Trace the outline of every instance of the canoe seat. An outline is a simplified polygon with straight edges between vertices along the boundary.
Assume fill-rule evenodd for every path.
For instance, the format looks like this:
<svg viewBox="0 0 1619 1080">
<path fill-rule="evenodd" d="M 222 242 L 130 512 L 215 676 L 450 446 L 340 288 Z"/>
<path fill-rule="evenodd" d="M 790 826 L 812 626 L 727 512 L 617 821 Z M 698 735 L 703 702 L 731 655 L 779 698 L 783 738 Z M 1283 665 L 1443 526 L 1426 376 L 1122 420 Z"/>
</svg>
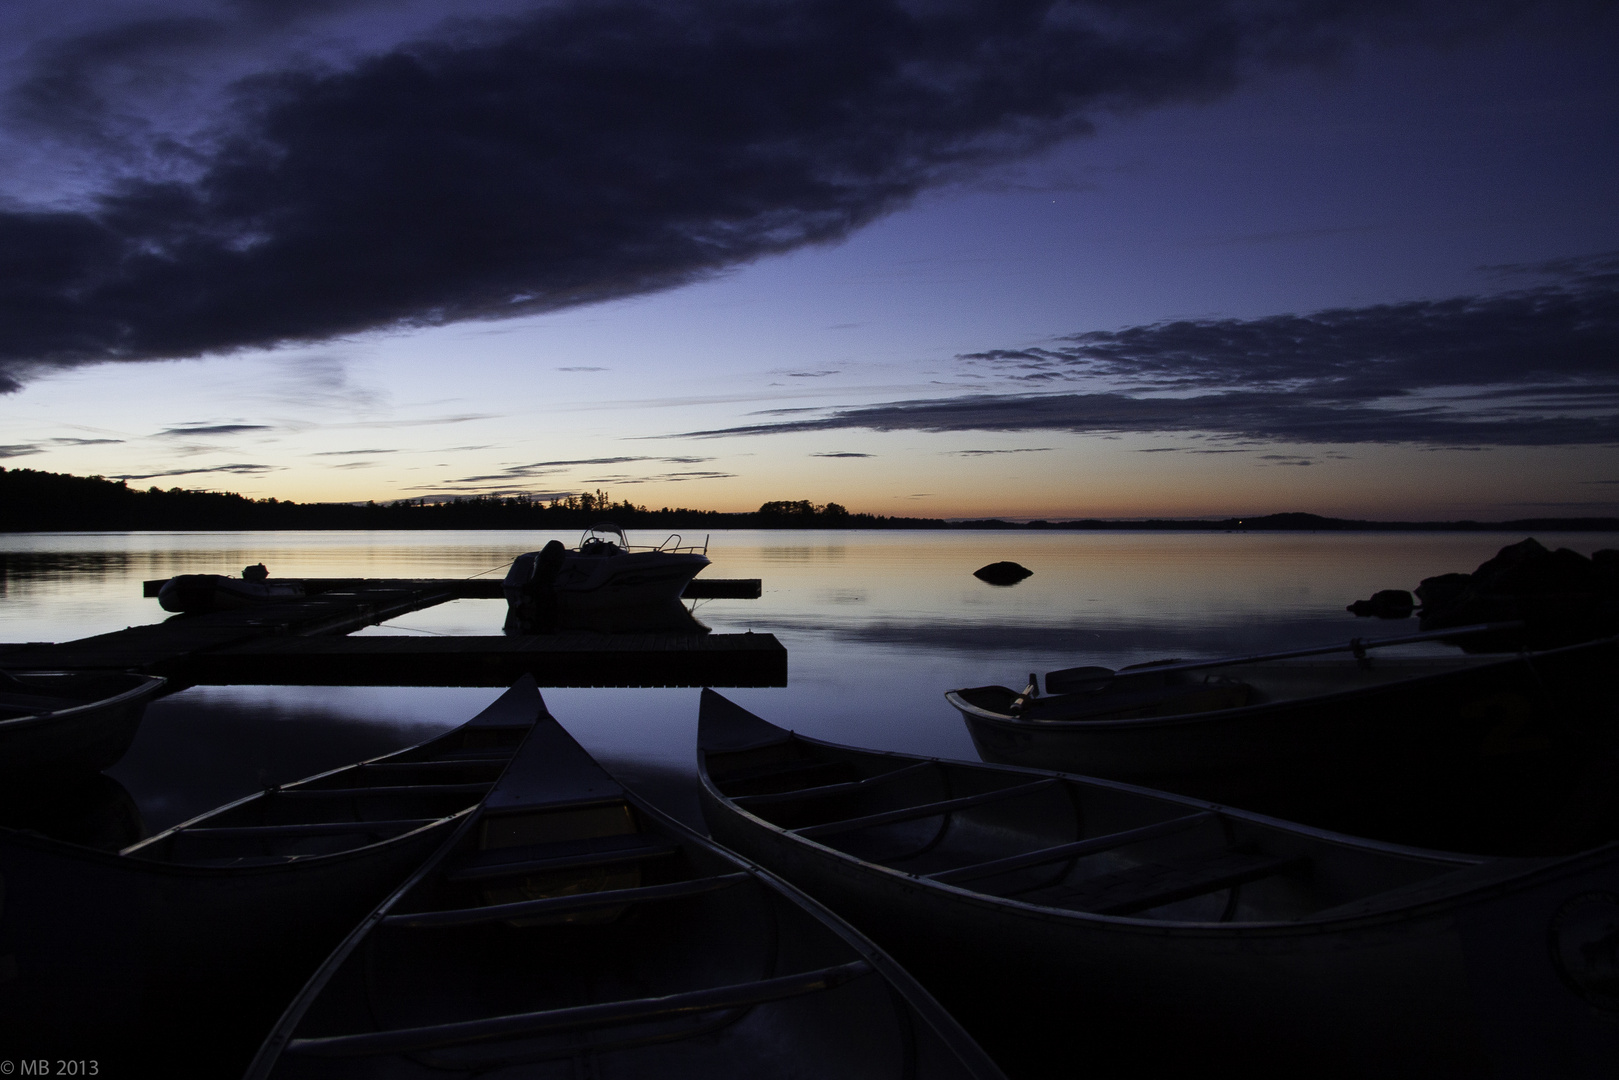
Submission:
<svg viewBox="0 0 1619 1080">
<path fill-rule="evenodd" d="M 1061 781 L 1053 776 L 1028 783 L 1014 785 L 986 792 L 847 819 L 801 827 L 790 831 L 803 838 L 817 838 L 882 825 L 906 822 L 937 816 L 972 807 L 1027 795 L 1059 785 Z"/>
<path fill-rule="evenodd" d="M 1218 815 L 1211 811 L 1203 811 L 1136 828 L 931 873 L 922 876 L 935 881 L 953 884 L 990 877 L 1023 869 L 1071 860 L 1166 836 L 1216 819 Z"/>
<path fill-rule="evenodd" d="M 447 880 L 457 882 L 480 881 L 546 872 L 572 870 L 672 855 L 678 848 L 669 842 L 641 833 L 629 833 L 576 840 L 492 849 L 471 856 L 446 873 Z"/>
<path fill-rule="evenodd" d="M 712 756 L 710 762 L 711 777 L 731 797 L 795 790 L 806 787 L 857 780 L 862 778 L 853 766 L 843 761 L 824 761 L 816 759 L 791 758 L 740 769 L 727 770 Z"/>
<path fill-rule="evenodd" d="M 732 800 L 736 805 L 745 808 L 820 798 L 868 790 L 899 778 L 912 776 L 935 768 L 937 763 L 932 761 L 924 761 L 866 778 L 772 793 L 736 796 Z"/>
<path fill-rule="evenodd" d="M 1073 882 L 1011 894 L 1012 898 L 1028 903 L 1105 915 L 1127 915 L 1304 867 L 1309 861 L 1301 857 L 1279 857 L 1229 850 L 1202 860 L 1171 865 L 1150 863 Z"/>
<path fill-rule="evenodd" d="M 569 914 L 596 909 L 683 898 L 711 893 L 751 880 L 750 875 L 739 872 L 653 886 L 613 889 L 467 908 L 392 915 L 382 918 L 383 926 L 420 929 L 450 928 L 515 919 Z"/>
<path fill-rule="evenodd" d="M 476 1043 L 678 1018 L 694 1013 L 752 1006 L 824 991 L 873 972 L 867 961 L 859 960 L 807 972 L 680 993 L 377 1032 L 290 1040 L 285 1049 L 286 1053 L 334 1057 L 363 1057 L 410 1053 Z"/>
</svg>

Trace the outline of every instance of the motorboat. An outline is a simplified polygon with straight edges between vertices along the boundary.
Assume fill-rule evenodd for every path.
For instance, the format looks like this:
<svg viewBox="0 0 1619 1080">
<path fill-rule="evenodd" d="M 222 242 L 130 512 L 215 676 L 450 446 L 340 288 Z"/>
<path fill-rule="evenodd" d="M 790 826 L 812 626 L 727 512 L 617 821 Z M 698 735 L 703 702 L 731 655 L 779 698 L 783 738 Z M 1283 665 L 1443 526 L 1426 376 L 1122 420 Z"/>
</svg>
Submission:
<svg viewBox="0 0 1619 1080">
<path fill-rule="evenodd" d="M 715 840 L 795 884 L 862 928 L 937 995 L 1011 1075 L 1172 1076 L 1210 1072 L 1246 1076 L 1511 1076 L 1608 1077 L 1619 1055 L 1619 843 L 1560 858 L 1505 858 L 1447 853 L 1357 839 L 1203 801 L 1094 778 L 840 746 L 781 729 L 707 689 L 701 701 L 699 747 L 702 810 Z"/>
<path fill-rule="evenodd" d="M 656 547 L 632 547 L 620 526 L 603 522 L 585 531 L 577 548 L 569 549 L 553 539 L 542 550 L 517 556 L 503 581 L 503 590 L 511 611 L 522 622 L 543 626 L 574 615 L 611 611 L 666 610 L 669 604 L 678 602 L 691 579 L 709 564 L 706 545 L 681 545 L 682 537 L 675 533 Z"/>
<path fill-rule="evenodd" d="M 0 965 L 0 1045 L 43 1056 L 97 1058 L 107 1072 L 172 1071 L 189 1076 L 238 1076 L 277 1016 L 330 950 L 382 899 L 437 849 L 482 801 L 537 718 L 542 707 L 532 677 L 526 677 L 473 719 L 419 746 L 257 792 L 115 851 L 96 850 L 17 829 L 0 829 Z M 176 1047 L 185 1047 L 185 1062 L 175 1065 Z"/>
<path fill-rule="evenodd" d="M 166 684 L 165 678 L 130 673 L 58 672 L 31 672 L 14 675 L 0 672 L 0 781 L 12 786 L 45 783 L 68 773 L 91 774 L 119 762 L 134 739 L 147 705 Z"/>
<path fill-rule="evenodd" d="M 763 1080 L 807 1077 L 998 1080 L 1001 1071 L 914 980 L 859 932 L 791 886 L 719 847 L 624 789 L 548 716 L 538 723 L 489 797 L 439 853 L 365 919 L 320 968 L 286 1011 L 246 1074 L 249 1080 L 355 1077 L 640 1077 Z"/>
<path fill-rule="evenodd" d="M 300 599 L 307 594 L 303 582 L 290 579 L 271 579 L 263 563 L 245 568 L 238 579 L 218 574 L 185 574 L 172 577 L 161 586 L 158 595 L 159 604 L 165 610 L 177 613 L 195 613 L 242 608 L 280 601 Z"/>
<path fill-rule="evenodd" d="M 1165 661 L 1125 668 L 1081 667 L 1049 672 L 1043 696 L 1034 674 L 1023 689 L 987 685 L 950 691 L 945 696 L 963 717 L 980 756 L 989 762 L 1081 773 L 1193 796 L 1345 832 L 1431 847 L 1548 855 L 1613 839 L 1610 772 L 1616 763 L 1611 702 L 1613 672 L 1619 669 L 1619 637 L 1518 654 L 1387 655 L 1389 646 L 1503 631 L 1488 625 L 1253 656 L 1187 662 Z M 1591 802 L 1590 814 L 1570 807 Z"/>
</svg>

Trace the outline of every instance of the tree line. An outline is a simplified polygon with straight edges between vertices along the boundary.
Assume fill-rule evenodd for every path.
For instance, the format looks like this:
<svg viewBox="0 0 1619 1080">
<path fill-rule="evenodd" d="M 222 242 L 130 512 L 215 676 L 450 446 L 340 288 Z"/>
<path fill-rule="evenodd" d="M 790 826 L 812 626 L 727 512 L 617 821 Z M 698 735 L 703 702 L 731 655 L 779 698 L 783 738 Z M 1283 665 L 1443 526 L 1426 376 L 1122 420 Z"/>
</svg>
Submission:
<svg viewBox="0 0 1619 1080">
<path fill-rule="evenodd" d="M 727 512 L 681 508 L 650 509 L 624 500 L 615 503 L 602 490 L 546 500 L 523 496 L 478 496 L 440 501 L 424 499 L 358 503 L 309 503 L 176 488 L 131 489 L 125 481 L 0 467 L 0 532 L 93 531 L 374 530 L 489 529 L 538 530 L 584 529 L 605 520 L 633 529 L 1019 529 L 1261 531 L 1619 531 L 1619 518 L 1534 518 L 1501 522 L 1457 521 L 1382 522 L 1332 518 L 1306 513 L 1283 513 L 1251 518 L 1015 521 L 994 518 L 962 521 L 858 514 L 835 502 L 821 504 L 806 500 L 769 501 L 753 512 Z"/>
</svg>

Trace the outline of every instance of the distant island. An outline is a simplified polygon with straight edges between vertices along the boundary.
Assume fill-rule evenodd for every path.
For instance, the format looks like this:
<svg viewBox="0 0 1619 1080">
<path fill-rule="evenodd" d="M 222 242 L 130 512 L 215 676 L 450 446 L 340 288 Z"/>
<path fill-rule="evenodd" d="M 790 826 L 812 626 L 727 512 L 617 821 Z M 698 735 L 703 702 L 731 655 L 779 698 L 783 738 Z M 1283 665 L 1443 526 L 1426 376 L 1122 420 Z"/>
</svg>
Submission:
<svg viewBox="0 0 1619 1080">
<path fill-rule="evenodd" d="M 908 529 L 1282 531 L 1619 531 L 1619 517 L 1533 518 L 1496 522 L 1460 521 L 1387 522 L 1333 518 L 1307 513 L 1285 513 L 1243 518 L 1115 520 L 1092 519 L 1016 522 L 997 518 L 965 520 L 884 516 L 853 512 L 834 502 L 819 504 L 806 500 L 771 501 L 752 512 L 726 512 L 678 508 L 649 509 L 624 500 L 614 504 L 602 491 L 555 499 L 482 496 L 433 502 L 422 499 L 375 503 L 306 503 L 176 488 L 135 490 L 122 481 L 22 469 L 0 469 L 0 532 L 109 531 L 560 529 L 586 528 L 606 518 L 628 528 L 719 529 Z"/>
</svg>

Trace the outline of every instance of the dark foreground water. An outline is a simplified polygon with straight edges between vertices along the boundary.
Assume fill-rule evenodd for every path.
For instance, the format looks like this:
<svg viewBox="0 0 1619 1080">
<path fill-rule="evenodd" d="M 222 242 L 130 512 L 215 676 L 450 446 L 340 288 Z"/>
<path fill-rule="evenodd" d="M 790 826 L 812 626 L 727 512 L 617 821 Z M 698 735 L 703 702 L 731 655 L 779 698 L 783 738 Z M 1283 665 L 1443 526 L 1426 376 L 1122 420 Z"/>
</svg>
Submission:
<svg viewBox="0 0 1619 1080">
<path fill-rule="evenodd" d="M 774 632 L 789 650 L 789 686 L 725 692 L 744 707 L 808 735 L 866 746 L 964 758 L 975 756 L 964 726 L 942 697 L 946 689 L 995 682 L 1019 685 L 1028 672 L 1089 663 L 1117 666 L 1150 659 L 1248 653 L 1416 631 L 1415 622 L 1355 619 L 1344 606 L 1381 588 L 1413 588 L 1423 576 L 1472 568 L 1521 534 L 1076 533 L 772 531 L 713 534 L 707 576 L 763 578 L 761 600 L 699 602 L 695 614 L 716 632 Z M 142 580 L 196 572 L 233 573 L 261 561 L 277 576 L 499 577 L 512 556 L 542 546 L 551 534 L 494 532 L 308 533 L 21 534 L 0 536 L 0 641 L 64 641 L 164 618 L 155 600 L 141 598 Z M 498 695 L 496 690 L 459 688 L 195 687 L 153 704 L 130 754 L 110 772 L 132 795 L 151 832 L 260 788 L 418 742 L 467 719 Z M 697 689 L 548 689 L 544 693 L 554 715 L 610 770 L 673 813 L 693 820 Z M 411 614 L 363 633 L 498 634 L 505 608 L 501 601 L 461 601 Z M 1035 572 L 1017 586 L 996 589 L 971 577 L 973 569 L 1007 558 Z M 1539 535 L 1541 542 L 1582 552 L 1619 545 L 1619 535 Z"/>
</svg>

